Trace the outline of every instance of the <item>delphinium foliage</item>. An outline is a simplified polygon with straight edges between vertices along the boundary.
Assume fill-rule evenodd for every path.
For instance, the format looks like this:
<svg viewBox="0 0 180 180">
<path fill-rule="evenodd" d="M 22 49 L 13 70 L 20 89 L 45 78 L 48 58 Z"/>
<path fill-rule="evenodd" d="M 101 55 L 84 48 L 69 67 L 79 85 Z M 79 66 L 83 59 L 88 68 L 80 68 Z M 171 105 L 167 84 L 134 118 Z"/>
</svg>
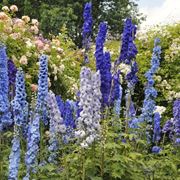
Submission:
<svg viewBox="0 0 180 180">
<path fill-rule="evenodd" d="M 83 30 L 82 34 L 83 38 L 83 46 L 85 50 L 84 55 L 84 62 L 85 64 L 89 62 L 89 59 L 87 54 L 89 49 L 90 49 L 90 44 L 92 29 L 93 22 L 92 15 L 92 3 L 90 2 L 88 3 L 86 3 L 84 8 L 83 19 L 84 17 Z"/>
<path fill-rule="evenodd" d="M 0 131 L 1 131 L 5 128 L 11 125 L 12 125 L 13 121 L 12 116 L 10 110 L 10 103 L 8 97 L 9 89 L 9 85 L 8 68 L 8 61 L 6 53 L 6 47 L 4 45 L 0 44 Z"/>
<path fill-rule="evenodd" d="M 9 174 L 8 179 L 18 179 L 18 171 L 20 160 L 20 142 L 21 136 L 26 136 L 28 112 L 28 104 L 26 100 L 25 82 L 24 78 L 24 74 L 22 70 L 20 69 L 19 69 L 16 74 L 16 85 L 15 96 L 12 102 L 13 113 L 14 121 L 14 136 L 12 142 L 12 148 L 11 153 L 9 159 Z"/>
</svg>

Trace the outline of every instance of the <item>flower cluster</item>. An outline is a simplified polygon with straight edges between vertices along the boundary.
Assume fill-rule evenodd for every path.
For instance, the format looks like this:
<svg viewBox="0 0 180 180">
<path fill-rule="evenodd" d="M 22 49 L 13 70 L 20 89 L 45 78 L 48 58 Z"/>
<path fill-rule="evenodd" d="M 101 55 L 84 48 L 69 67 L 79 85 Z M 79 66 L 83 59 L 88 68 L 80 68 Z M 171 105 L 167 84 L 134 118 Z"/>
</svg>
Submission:
<svg viewBox="0 0 180 180">
<path fill-rule="evenodd" d="M 100 76 L 99 71 L 94 74 L 93 74 L 89 68 L 84 67 L 81 69 L 80 80 L 80 100 L 79 105 L 82 110 L 80 113 L 80 117 L 77 120 L 77 130 L 74 135 L 78 138 L 81 143 L 81 146 L 86 148 L 87 147 L 94 142 L 94 141 L 98 136 L 100 128 L 100 111 L 101 105 L 100 100 L 101 96 L 100 87 Z"/>
<path fill-rule="evenodd" d="M 13 112 L 14 119 L 15 123 L 17 126 L 21 126 L 23 129 L 26 128 L 27 121 L 28 115 L 28 104 L 26 100 L 26 92 L 25 88 L 24 71 L 23 73 L 22 69 L 18 69 L 17 73 L 16 74 L 16 81 L 15 96 L 12 102 Z"/>
<path fill-rule="evenodd" d="M 46 110 L 45 99 L 48 93 L 48 57 L 46 55 L 42 55 L 40 58 L 39 76 L 38 83 L 38 87 L 37 104 L 37 110 L 38 112 L 43 114 L 42 115 L 44 123 L 47 124 L 47 120 L 46 117 L 47 119 Z M 42 111 L 41 113 L 40 111 L 40 110 Z"/>
<path fill-rule="evenodd" d="M 0 43 L 0 132 L 4 128 L 12 124 L 12 120 L 13 121 L 11 116 L 9 99 L 8 100 L 9 86 L 8 69 L 7 61 L 6 48 L 2 45 Z"/>
<path fill-rule="evenodd" d="M 148 81 L 145 90 L 145 99 L 143 103 L 142 113 L 140 119 L 140 121 L 142 121 L 146 120 L 148 122 L 152 122 L 152 116 L 155 109 L 155 101 L 152 99 L 155 98 L 157 96 L 157 92 L 155 88 L 153 87 L 154 83 L 153 76 L 156 72 L 159 67 L 160 63 L 159 60 L 160 62 L 161 47 L 158 45 L 160 41 L 159 39 L 155 39 L 154 46 L 155 46 L 153 50 L 153 54 L 151 62 L 151 67 L 149 71 L 147 73 L 146 71 L 145 77 L 146 77 Z"/>
<path fill-rule="evenodd" d="M 26 177 L 29 177 L 30 172 L 34 169 L 37 163 L 37 157 L 39 150 L 40 134 L 39 130 L 40 126 L 40 117 L 39 113 L 32 113 L 30 118 L 29 127 L 28 125 L 27 140 L 27 150 L 25 158 L 26 168 L 27 166 L 27 172 Z"/>
<path fill-rule="evenodd" d="M 12 60 L 8 60 L 8 71 L 9 83 L 9 87 L 10 87 L 12 92 L 14 92 L 15 81 L 17 69 L 13 61 Z"/>
<path fill-rule="evenodd" d="M 101 76 L 101 84 L 102 102 L 102 106 L 110 105 L 109 104 L 109 99 L 111 87 L 111 82 L 112 78 L 111 71 L 111 60 L 109 51 L 104 53 L 104 49 L 103 51 L 106 36 L 107 30 L 107 26 L 106 24 L 102 22 L 99 26 L 99 31 L 96 40 L 96 50 L 95 54 L 96 62 L 96 68 L 97 72 L 99 69 Z"/>
<path fill-rule="evenodd" d="M 12 180 L 10 179 L 17 180 L 18 178 L 18 172 L 20 160 L 20 140 L 19 131 L 17 128 L 14 133 L 14 136 L 12 142 L 12 146 L 11 153 L 9 157 L 9 170 L 8 179 L 9 179 Z"/>
<path fill-rule="evenodd" d="M 91 2 L 87 3 L 86 2 L 84 9 L 83 18 L 84 16 L 83 32 L 82 31 L 83 39 L 83 45 L 85 49 L 84 58 L 84 63 L 88 63 L 89 61 L 87 54 L 87 52 L 89 49 L 90 45 L 90 41 L 92 29 L 93 21 L 91 13 L 93 12 L 91 12 L 92 10 L 92 6 Z"/>
<path fill-rule="evenodd" d="M 175 128 L 174 131 L 176 136 L 176 140 L 175 140 L 177 144 L 180 144 L 180 99 L 179 99 L 175 101 L 174 100 L 173 109 L 174 123 Z"/>
<path fill-rule="evenodd" d="M 63 118 L 62 117 L 62 116 L 57 103 L 55 94 L 51 91 L 48 94 L 47 98 L 46 96 L 46 101 L 49 109 L 49 113 L 50 123 L 55 124 L 53 125 L 55 129 L 54 128 L 54 132 L 59 133 L 65 133 L 66 131 L 66 129 Z"/>
<path fill-rule="evenodd" d="M 127 19 L 126 19 L 123 32 L 122 39 L 122 44 L 120 56 L 116 63 L 119 64 L 122 62 L 126 63 L 127 64 L 131 64 L 132 59 L 134 59 L 137 53 L 137 49 L 134 43 L 136 32 L 136 26 L 133 24 L 131 19 L 129 18 Z"/>
<path fill-rule="evenodd" d="M 153 142 L 159 142 L 161 138 L 161 131 L 160 122 L 161 118 L 159 113 L 157 111 L 154 115 L 154 123 L 153 138 Z"/>
</svg>

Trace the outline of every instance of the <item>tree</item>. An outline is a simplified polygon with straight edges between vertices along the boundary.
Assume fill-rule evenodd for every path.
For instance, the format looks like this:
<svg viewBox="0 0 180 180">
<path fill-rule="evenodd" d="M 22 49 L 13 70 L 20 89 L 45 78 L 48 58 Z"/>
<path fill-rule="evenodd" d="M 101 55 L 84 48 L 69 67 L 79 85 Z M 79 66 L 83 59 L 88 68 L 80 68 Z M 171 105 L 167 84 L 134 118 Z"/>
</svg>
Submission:
<svg viewBox="0 0 180 180">
<path fill-rule="evenodd" d="M 61 28 L 65 25 L 68 31 L 68 35 L 71 37 L 75 44 L 81 47 L 82 43 L 82 38 L 81 34 L 83 22 L 83 12 L 84 4 L 90 0 L 75 0 L 77 1 L 71 0 L 43 0 L 39 1 L 35 0 L 27 0 L 23 1 L 17 0 L 11 1 L 9 0 L 8 3 L 10 4 L 14 4 L 18 5 L 20 10 L 19 15 L 24 15 L 22 14 L 28 15 L 32 18 L 36 18 L 39 19 L 42 32 L 45 36 L 49 36 L 49 34 L 55 34 L 55 35 L 59 33 Z M 91 0 L 93 7 L 93 26 L 94 32 L 93 36 L 94 38 L 97 31 L 100 21 L 104 21 L 108 23 L 110 37 L 114 38 L 119 39 L 123 28 L 123 23 L 126 17 L 132 17 L 134 22 L 140 23 L 143 18 L 142 15 L 138 11 L 138 7 L 136 2 L 131 0 Z M 7 0 L 6 0 L 6 4 L 7 4 Z"/>
</svg>

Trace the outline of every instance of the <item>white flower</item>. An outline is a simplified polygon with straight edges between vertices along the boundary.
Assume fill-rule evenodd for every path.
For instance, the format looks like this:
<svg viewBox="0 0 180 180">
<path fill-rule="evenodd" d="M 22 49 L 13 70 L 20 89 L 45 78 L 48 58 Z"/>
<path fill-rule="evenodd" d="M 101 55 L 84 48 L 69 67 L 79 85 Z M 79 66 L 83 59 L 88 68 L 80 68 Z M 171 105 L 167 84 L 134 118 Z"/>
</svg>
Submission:
<svg viewBox="0 0 180 180">
<path fill-rule="evenodd" d="M 3 5 L 2 10 L 8 12 L 10 11 L 8 7 L 9 6 L 4 6 Z"/>
<path fill-rule="evenodd" d="M 39 24 L 38 20 L 36 19 L 32 19 L 31 21 L 33 25 L 38 26 Z"/>
<path fill-rule="evenodd" d="M 161 116 L 166 110 L 167 109 L 163 106 L 156 106 L 156 108 L 154 112 L 154 113 L 158 112 L 160 115 Z"/>
<path fill-rule="evenodd" d="M 28 61 L 27 57 L 24 55 L 20 58 L 20 61 L 19 62 L 24 65 L 27 65 Z"/>
<path fill-rule="evenodd" d="M 12 5 L 11 4 L 10 9 L 12 12 L 17 12 L 18 11 L 18 7 L 16 5 Z"/>
<path fill-rule="evenodd" d="M 24 22 L 28 23 L 30 21 L 30 17 L 28 16 L 22 16 L 22 20 L 24 20 Z"/>
<path fill-rule="evenodd" d="M 122 62 L 119 66 L 119 68 L 124 75 L 127 75 L 131 70 L 131 66 L 123 63 Z"/>
</svg>

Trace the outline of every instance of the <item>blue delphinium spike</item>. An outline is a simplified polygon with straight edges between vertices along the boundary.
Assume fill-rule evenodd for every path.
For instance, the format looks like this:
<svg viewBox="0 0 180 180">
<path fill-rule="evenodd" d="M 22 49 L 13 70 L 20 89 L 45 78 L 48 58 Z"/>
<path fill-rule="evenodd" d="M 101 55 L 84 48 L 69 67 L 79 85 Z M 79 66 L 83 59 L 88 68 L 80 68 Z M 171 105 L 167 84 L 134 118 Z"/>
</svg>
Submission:
<svg viewBox="0 0 180 180">
<path fill-rule="evenodd" d="M 126 64 L 131 64 L 132 59 L 134 59 L 137 53 L 137 49 L 135 44 L 134 43 L 136 32 L 136 26 L 133 24 L 131 19 L 129 18 L 127 19 L 126 20 L 124 26 L 122 37 L 122 43 L 121 50 L 119 58 L 116 62 L 117 65 L 121 63 L 122 62 L 124 62 Z"/>
<path fill-rule="evenodd" d="M 20 140 L 19 131 L 17 127 L 16 127 L 14 132 L 14 136 L 12 142 L 12 146 L 11 153 L 9 157 L 9 167 L 8 180 L 14 179 L 12 180 L 18 180 L 18 174 L 20 159 Z"/>
<path fill-rule="evenodd" d="M 154 115 L 154 123 L 153 138 L 153 142 L 159 142 L 161 138 L 161 131 L 160 122 L 161 118 L 159 113 L 157 111 Z"/>
<path fill-rule="evenodd" d="M 2 45 L 0 45 L 0 131 L 1 131 L 5 128 L 13 124 L 12 116 L 10 110 L 10 105 L 8 97 L 9 89 L 9 84 L 8 69 L 7 60 L 6 49 L 7 48 Z"/>
<path fill-rule="evenodd" d="M 45 101 L 45 99 L 48 93 L 48 57 L 45 55 L 41 55 L 40 60 L 38 80 L 38 89 L 37 100 L 36 111 L 40 113 L 44 123 L 45 124 L 47 125 L 48 121 L 47 120 L 47 113 L 46 115 L 47 111 Z"/>
<path fill-rule="evenodd" d="M 174 129 L 175 135 L 176 141 L 175 139 L 176 144 L 178 144 L 179 146 L 180 142 L 180 99 L 178 99 L 174 101 L 173 108 L 174 123 L 175 128 Z"/>
<path fill-rule="evenodd" d="M 99 31 L 96 40 L 96 49 L 95 53 L 96 63 L 96 68 L 97 72 L 98 70 L 100 71 L 101 79 L 101 85 L 102 101 L 102 106 L 104 107 L 108 105 L 109 105 L 109 99 L 111 87 L 111 82 L 112 78 L 111 71 L 111 59 L 109 51 L 104 53 L 104 45 L 106 37 L 107 31 L 107 24 L 103 22 L 101 22 L 99 26 Z"/>
</svg>

